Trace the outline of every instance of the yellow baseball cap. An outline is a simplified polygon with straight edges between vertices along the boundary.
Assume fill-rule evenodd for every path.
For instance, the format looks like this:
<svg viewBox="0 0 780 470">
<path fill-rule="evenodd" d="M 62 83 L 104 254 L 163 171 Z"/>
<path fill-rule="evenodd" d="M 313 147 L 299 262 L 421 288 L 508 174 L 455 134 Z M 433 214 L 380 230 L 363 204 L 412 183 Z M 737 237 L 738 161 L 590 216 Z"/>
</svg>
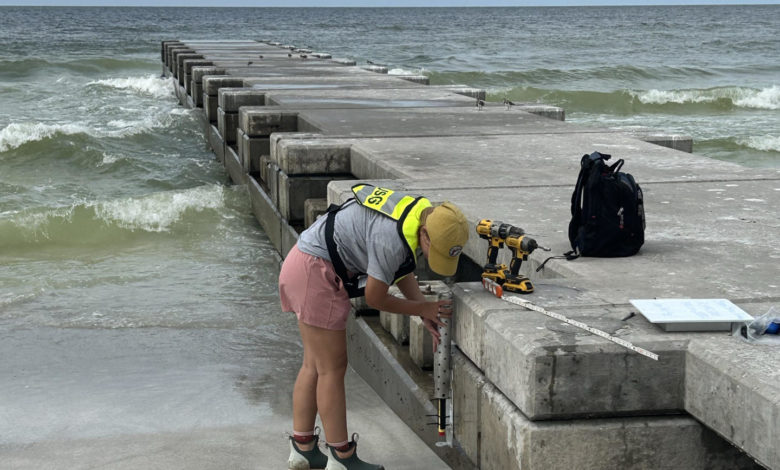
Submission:
<svg viewBox="0 0 780 470">
<path fill-rule="evenodd" d="M 445 202 L 435 207 L 425 220 L 425 225 L 430 241 L 430 248 L 428 254 L 428 264 L 433 271 L 442 276 L 452 276 L 456 273 L 459 257 L 469 237 L 468 223 L 462 212 L 452 202 Z"/>
</svg>

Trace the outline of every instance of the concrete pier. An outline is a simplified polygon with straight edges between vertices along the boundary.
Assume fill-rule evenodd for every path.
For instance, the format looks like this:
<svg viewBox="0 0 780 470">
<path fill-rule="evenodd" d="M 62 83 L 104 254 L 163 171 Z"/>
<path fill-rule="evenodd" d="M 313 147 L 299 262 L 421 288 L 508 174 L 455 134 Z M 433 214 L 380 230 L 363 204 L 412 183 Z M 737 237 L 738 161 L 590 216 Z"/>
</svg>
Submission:
<svg viewBox="0 0 780 470">
<path fill-rule="evenodd" d="M 583 322 L 659 354 L 656 362 L 571 326 L 502 301 L 484 291 L 477 281 L 488 245 L 474 234 L 465 248 L 455 288 L 452 411 L 451 445 L 443 445 L 430 422 L 435 410 L 430 400 L 431 376 L 411 339 L 414 322 L 385 322 L 393 333 L 384 330 L 378 317 L 359 315 L 351 319 L 348 328 L 351 365 L 426 444 L 453 468 L 518 469 L 743 469 L 780 467 L 780 348 L 752 345 L 726 333 L 669 333 L 646 321 L 628 301 L 637 298 L 727 298 L 755 317 L 779 303 L 780 169 L 751 169 L 690 154 L 690 139 L 647 131 L 578 126 L 564 122 L 564 110 L 535 103 L 506 107 L 499 103 L 478 103 L 485 93 L 465 86 L 429 86 L 319 54 L 277 44 L 249 42 L 164 41 L 160 56 L 181 103 L 200 108 L 206 140 L 234 183 L 247 185 L 254 213 L 281 256 L 286 255 L 307 223 L 328 203 L 345 201 L 353 183 L 365 181 L 456 203 L 472 223 L 484 217 L 518 225 L 557 255 L 569 249 L 567 235 L 570 200 L 582 155 L 597 150 L 626 160 L 624 171 L 632 173 L 644 189 L 647 218 L 646 244 L 631 258 L 581 258 L 574 261 L 552 260 L 539 272 L 534 271 L 549 254 L 536 250 L 522 268 L 535 282 L 536 292 L 527 298 L 535 304 Z M 502 250 L 499 261 L 508 262 L 508 250 Z"/>
</svg>

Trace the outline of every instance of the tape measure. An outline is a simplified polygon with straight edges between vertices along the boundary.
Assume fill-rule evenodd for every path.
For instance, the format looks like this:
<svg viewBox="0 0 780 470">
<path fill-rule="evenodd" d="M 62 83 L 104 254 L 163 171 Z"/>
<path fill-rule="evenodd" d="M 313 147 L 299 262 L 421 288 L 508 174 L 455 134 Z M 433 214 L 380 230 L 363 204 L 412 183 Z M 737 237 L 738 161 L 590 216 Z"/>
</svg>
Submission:
<svg viewBox="0 0 780 470">
<path fill-rule="evenodd" d="M 526 300 L 516 296 L 510 296 L 504 295 L 502 287 L 496 282 L 483 277 L 482 282 L 484 288 L 498 297 L 503 300 L 520 306 L 530 310 L 538 312 L 594 334 L 644 356 L 657 361 L 659 356 L 656 354 L 622 339 L 609 334 L 579 321 L 570 319 L 563 315 L 549 311 L 541 307 L 537 306 Z"/>
</svg>

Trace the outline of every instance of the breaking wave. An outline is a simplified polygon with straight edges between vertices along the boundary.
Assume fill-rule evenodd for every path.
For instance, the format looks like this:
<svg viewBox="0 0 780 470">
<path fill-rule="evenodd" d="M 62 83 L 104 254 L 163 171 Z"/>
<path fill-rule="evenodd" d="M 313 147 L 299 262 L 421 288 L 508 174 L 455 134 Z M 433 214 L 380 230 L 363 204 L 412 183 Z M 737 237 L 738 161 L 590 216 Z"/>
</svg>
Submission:
<svg viewBox="0 0 780 470">
<path fill-rule="evenodd" d="M 29 142 L 39 141 L 61 135 L 90 134 L 93 130 L 86 126 L 81 124 L 56 124 L 34 123 L 11 123 L 0 131 L 0 152 L 4 152 L 21 146 Z"/>
<path fill-rule="evenodd" d="M 163 79 L 152 75 L 147 77 L 139 77 L 117 78 L 104 79 L 88 82 L 87 86 L 105 87 L 133 92 L 157 98 L 173 96 L 172 79 Z"/>
<path fill-rule="evenodd" d="M 53 124 L 38 122 L 28 122 L 12 123 L 0 130 L 0 152 L 5 152 L 22 146 L 26 144 L 65 136 L 84 135 L 95 138 L 121 138 L 146 133 L 161 128 L 169 127 L 177 120 L 177 116 L 187 115 L 187 111 L 175 108 L 170 110 L 149 114 L 139 119 L 116 119 L 97 124 L 87 123 Z"/>
<path fill-rule="evenodd" d="M 737 139 L 737 143 L 758 150 L 769 152 L 780 152 L 780 136 L 764 135 L 766 136 L 753 136 Z"/>
<path fill-rule="evenodd" d="M 94 202 L 84 202 L 65 207 L 32 209 L 0 213 L 0 246 L 20 246 L 50 243 L 69 245 L 91 245 L 105 241 L 113 244 L 119 239 L 126 238 L 137 232 L 144 233 L 159 233 L 175 231 L 180 224 L 194 221 L 193 217 L 208 211 L 219 211 L 225 204 L 224 187 L 217 185 L 207 185 L 184 190 L 161 192 L 141 197 Z"/>
<path fill-rule="evenodd" d="M 707 89 L 673 90 L 648 90 L 644 91 L 626 90 L 604 91 L 549 89 L 524 86 L 508 88 L 497 87 L 488 92 L 488 101 L 501 101 L 503 97 L 522 102 L 538 102 L 565 107 L 567 111 L 624 114 L 651 113 L 655 112 L 679 114 L 708 113 L 744 109 L 775 110 L 780 109 L 780 87 L 776 86 L 760 89 L 741 87 L 722 87 Z"/>
<path fill-rule="evenodd" d="M 721 103 L 727 106 L 746 108 L 774 110 L 780 109 L 780 87 L 776 86 L 760 89 L 737 87 L 723 87 L 707 89 L 677 90 L 666 91 L 662 90 L 651 90 L 643 92 L 631 92 L 641 103 L 662 105 L 670 103 L 682 104 L 691 103 Z"/>
</svg>

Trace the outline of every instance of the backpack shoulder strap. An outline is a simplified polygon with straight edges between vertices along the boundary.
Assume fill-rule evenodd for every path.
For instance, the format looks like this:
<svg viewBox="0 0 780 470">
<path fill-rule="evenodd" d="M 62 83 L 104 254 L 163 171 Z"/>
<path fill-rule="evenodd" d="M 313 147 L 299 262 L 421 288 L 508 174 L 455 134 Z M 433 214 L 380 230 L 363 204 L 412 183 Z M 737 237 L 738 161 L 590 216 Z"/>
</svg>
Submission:
<svg viewBox="0 0 780 470">
<path fill-rule="evenodd" d="M 335 216 L 338 211 L 354 199 L 351 199 L 341 205 L 331 204 L 328 208 L 326 213 L 325 230 L 325 237 L 326 245 L 330 259 L 336 273 L 341 279 L 345 289 L 350 298 L 362 296 L 364 291 L 359 287 L 359 283 L 356 278 L 349 278 L 347 270 L 342 259 L 338 253 L 334 235 Z"/>
</svg>

